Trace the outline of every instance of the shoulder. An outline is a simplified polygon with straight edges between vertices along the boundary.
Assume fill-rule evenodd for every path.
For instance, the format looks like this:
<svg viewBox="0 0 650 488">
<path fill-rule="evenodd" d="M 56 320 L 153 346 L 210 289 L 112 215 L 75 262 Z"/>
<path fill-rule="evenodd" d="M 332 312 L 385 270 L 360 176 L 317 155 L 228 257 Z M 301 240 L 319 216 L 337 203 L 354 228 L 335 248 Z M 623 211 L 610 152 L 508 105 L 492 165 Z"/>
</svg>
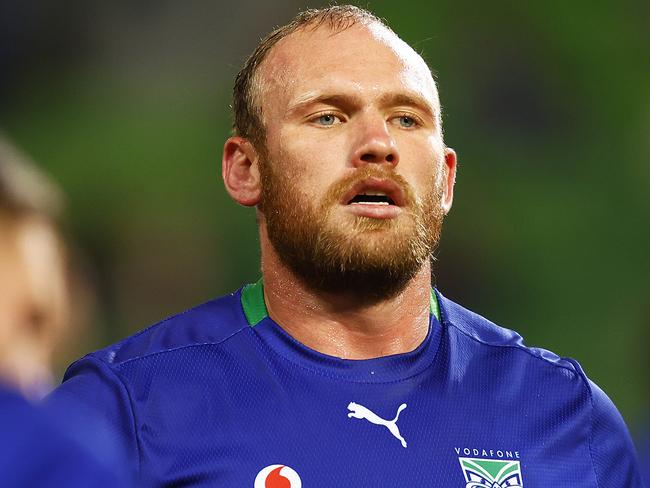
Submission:
<svg viewBox="0 0 650 488">
<path fill-rule="evenodd" d="M 467 347 L 471 347 L 475 351 L 492 352 L 499 349 L 502 353 L 500 357 L 509 357 L 516 356 L 538 367 L 556 369 L 571 373 L 582 380 L 587 387 L 587 381 L 581 368 L 575 360 L 561 357 L 550 351 L 542 348 L 526 346 L 521 335 L 514 331 L 500 326 L 482 316 L 463 307 L 437 292 L 440 307 L 441 321 L 446 329 Z"/>
<path fill-rule="evenodd" d="M 189 370 L 198 360 L 194 349 L 201 346 L 225 348 L 249 327 L 241 305 L 241 289 L 231 294 L 218 298 L 166 319 L 116 343 L 82 357 L 69 366 L 63 378 L 63 383 L 50 394 L 47 400 L 48 409 L 56 411 L 59 416 L 96 430 L 95 438 L 101 437 L 112 438 L 132 463 L 129 468 L 137 473 L 140 464 L 139 427 L 136 415 L 140 399 L 147 396 L 151 391 L 178 394 L 170 384 L 172 380 L 182 382 L 192 378 L 192 374 Z M 153 382 L 154 375 L 166 379 Z M 209 367 L 201 362 L 205 372 Z"/>
<path fill-rule="evenodd" d="M 542 398 L 558 407 L 565 406 L 567 412 L 586 412 L 581 424 L 588 428 L 589 451 L 598 486 L 604 488 L 624 487 L 642 487 L 633 445 L 626 425 L 614 404 L 602 390 L 588 378 L 579 363 L 573 359 L 561 357 L 545 349 L 526 346 L 520 334 L 499 326 L 485 318 L 457 304 L 438 293 L 442 325 L 448 336 L 447 347 L 450 364 L 458 381 L 467 380 L 474 382 L 477 374 L 481 381 L 495 381 L 506 385 L 510 394 L 517 391 L 536 403 Z"/>
<path fill-rule="evenodd" d="M 248 323 L 241 306 L 241 288 L 235 292 L 215 299 L 183 312 L 167 318 L 135 334 L 109 346 L 89 354 L 86 358 L 92 358 L 111 365 L 119 365 L 134 360 L 198 345 L 215 344 L 223 343 L 243 330 L 248 329 Z"/>
</svg>

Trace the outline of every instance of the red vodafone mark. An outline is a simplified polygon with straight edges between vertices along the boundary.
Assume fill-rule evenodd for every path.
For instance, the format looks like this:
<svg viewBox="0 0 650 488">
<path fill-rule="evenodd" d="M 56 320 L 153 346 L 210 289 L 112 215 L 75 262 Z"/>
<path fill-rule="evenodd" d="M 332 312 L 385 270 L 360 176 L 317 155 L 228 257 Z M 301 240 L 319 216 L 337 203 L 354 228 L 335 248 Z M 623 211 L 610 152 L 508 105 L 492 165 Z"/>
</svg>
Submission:
<svg viewBox="0 0 650 488">
<path fill-rule="evenodd" d="M 274 465 L 270 465 L 260 470 L 255 479 L 254 488 L 302 488 L 302 483 L 300 477 L 296 471 L 290 467 L 285 465 L 275 464 Z"/>
<path fill-rule="evenodd" d="M 273 469 L 266 478 L 265 484 L 265 488 L 292 488 L 291 483 L 289 479 L 281 475 L 280 472 L 285 466 L 280 466 L 280 467 Z"/>
</svg>

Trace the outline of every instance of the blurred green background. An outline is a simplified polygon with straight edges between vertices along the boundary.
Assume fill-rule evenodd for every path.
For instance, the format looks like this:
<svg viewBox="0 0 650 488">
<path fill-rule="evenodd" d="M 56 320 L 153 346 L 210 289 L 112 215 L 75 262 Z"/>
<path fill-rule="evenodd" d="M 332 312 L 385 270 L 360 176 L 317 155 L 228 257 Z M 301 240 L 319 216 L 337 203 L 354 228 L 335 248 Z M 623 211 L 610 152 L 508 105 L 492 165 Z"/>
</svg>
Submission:
<svg viewBox="0 0 650 488">
<path fill-rule="evenodd" d="M 650 65 L 648 61 L 650 3 L 641 1 L 504 2 L 422 1 L 403 3 L 384 0 L 366 4 L 425 56 L 438 78 L 444 110 L 446 142 L 457 150 L 460 160 L 455 206 L 446 223 L 435 272 L 437 284 L 443 293 L 502 325 L 518 330 L 529 343 L 578 359 L 590 376 L 610 394 L 634 432 L 650 417 L 650 288 L 648 284 L 650 237 Z M 5 0 L 0 1 L 0 127 L 60 183 L 68 195 L 68 226 L 97 297 L 89 327 L 78 331 L 59 361 L 60 369 L 83 352 L 103 346 L 160 319 L 255 280 L 260 273 L 254 212 L 231 203 L 220 181 L 221 146 L 229 133 L 229 96 L 234 74 L 260 37 L 304 7 L 323 3 L 243 1 L 235 2 L 117 0 L 112 2 Z"/>
</svg>

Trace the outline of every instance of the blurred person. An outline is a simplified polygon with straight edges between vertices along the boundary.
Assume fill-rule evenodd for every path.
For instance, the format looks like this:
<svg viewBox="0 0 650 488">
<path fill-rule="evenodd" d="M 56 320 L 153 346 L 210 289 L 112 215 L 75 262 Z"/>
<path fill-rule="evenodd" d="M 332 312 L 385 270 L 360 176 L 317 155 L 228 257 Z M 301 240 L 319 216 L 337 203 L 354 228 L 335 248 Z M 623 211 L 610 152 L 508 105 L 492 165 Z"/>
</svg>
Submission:
<svg viewBox="0 0 650 488">
<path fill-rule="evenodd" d="M 70 302 L 66 259 L 62 237 L 56 226 L 56 220 L 62 209 L 62 195 L 58 188 L 29 161 L 4 139 L 0 138 L 0 376 L 20 389 L 29 398 L 40 398 L 53 387 L 51 370 L 53 353 L 65 331 L 70 319 Z"/>
<path fill-rule="evenodd" d="M 461 307 L 432 287 L 431 268 L 444 216 L 451 210 L 457 163 L 455 152 L 443 143 L 440 104 L 436 85 L 425 61 L 372 13 L 348 5 L 304 12 L 263 39 L 237 76 L 234 89 L 234 134 L 224 145 L 222 174 L 226 189 L 237 203 L 257 208 L 261 251 L 262 280 L 169 319 L 75 362 L 50 400 L 55 404 L 64 398 L 99 412 L 114 429 L 144 486 L 244 486 L 265 487 L 335 486 L 531 487 L 536 486 L 635 488 L 642 486 L 628 430 L 612 402 L 585 374 L 577 362 L 524 344 L 520 336 Z"/>
<path fill-rule="evenodd" d="M 0 136 L 0 431 L 2 435 L 0 446 L 0 487 L 129 486 L 128 477 L 114 445 L 104 440 L 101 425 L 93 422 L 81 422 L 79 418 L 63 421 L 58 414 L 33 404 L 52 388 L 51 362 L 54 349 L 61 339 L 69 320 L 70 298 L 68 292 L 65 252 L 61 235 L 55 224 L 62 207 L 61 193 L 56 186 L 4 138 Z"/>
</svg>

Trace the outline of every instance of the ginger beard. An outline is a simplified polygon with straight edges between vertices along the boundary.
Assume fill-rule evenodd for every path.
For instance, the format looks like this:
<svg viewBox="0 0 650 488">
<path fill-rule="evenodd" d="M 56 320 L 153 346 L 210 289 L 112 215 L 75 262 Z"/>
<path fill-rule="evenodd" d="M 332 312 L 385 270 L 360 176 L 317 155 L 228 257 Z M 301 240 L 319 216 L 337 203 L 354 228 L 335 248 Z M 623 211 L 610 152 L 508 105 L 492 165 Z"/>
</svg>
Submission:
<svg viewBox="0 0 650 488">
<path fill-rule="evenodd" d="M 331 185 L 320 202 L 316 202 L 302 191 L 295 178 L 291 178 L 286 171 L 282 171 L 282 158 L 271 159 L 266 151 L 262 151 L 259 163 L 262 191 L 261 210 L 269 239 L 280 259 L 305 285 L 315 291 L 340 295 L 353 294 L 358 302 L 372 303 L 397 295 L 417 273 L 431 256 L 438 243 L 444 215 L 441 205 L 443 177 L 434 171 L 429 186 L 431 191 L 421 197 L 416 196 L 412 188 L 403 177 L 390 168 L 369 164 L 356 170 L 353 174 Z M 400 187 L 406 197 L 400 216 L 392 219 L 379 219 L 352 215 L 334 216 L 342 197 L 354 184 L 370 177 L 390 179 Z M 442 163 L 434 162 L 437 168 L 442 168 Z"/>
</svg>

